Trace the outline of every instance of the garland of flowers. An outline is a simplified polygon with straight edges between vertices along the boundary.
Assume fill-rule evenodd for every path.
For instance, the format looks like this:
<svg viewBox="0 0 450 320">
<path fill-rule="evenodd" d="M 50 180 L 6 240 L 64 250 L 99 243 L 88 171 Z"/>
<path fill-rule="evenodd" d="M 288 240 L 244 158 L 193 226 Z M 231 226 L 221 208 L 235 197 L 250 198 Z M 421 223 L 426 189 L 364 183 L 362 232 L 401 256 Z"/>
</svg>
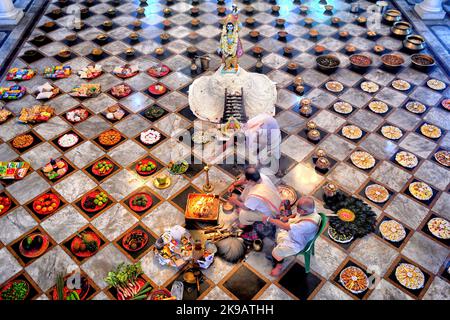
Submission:
<svg viewBox="0 0 450 320">
<path fill-rule="evenodd" d="M 329 197 L 324 196 L 325 208 L 332 210 L 336 215 L 329 217 L 330 226 L 335 229 L 338 233 L 346 235 L 352 235 L 355 237 L 362 237 L 375 230 L 376 215 L 370 207 L 370 206 L 365 203 L 361 200 L 338 191 L 335 196 Z"/>
</svg>

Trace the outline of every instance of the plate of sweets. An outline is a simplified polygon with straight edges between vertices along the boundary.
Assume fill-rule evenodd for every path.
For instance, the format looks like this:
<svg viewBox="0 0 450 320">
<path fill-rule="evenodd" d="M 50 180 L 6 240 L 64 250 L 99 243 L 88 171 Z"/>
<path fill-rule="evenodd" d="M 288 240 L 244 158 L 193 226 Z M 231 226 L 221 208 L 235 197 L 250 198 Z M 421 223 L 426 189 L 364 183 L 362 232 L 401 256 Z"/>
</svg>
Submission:
<svg viewBox="0 0 450 320">
<path fill-rule="evenodd" d="M 383 136 L 391 140 L 396 140 L 400 139 L 403 135 L 403 133 L 401 129 L 395 126 L 390 125 L 386 125 L 381 128 L 381 132 Z"/>
<path fill-rule="evenodd" d="M 68 165 L 66 161 L 62 159 L 58 159 L 54 160 L 52 159 L 51 161 L 42 168 L 42 171 L 47 178 L 52 181 L 58 180 L 59 179 L 66 175 L 69 169 Z"/>
<path fill-rule="evenodd" d="M 99 143 L 104 146 L 111 146 L 115 145 L 120 142 L 121 138 L 121 136 L 119 132 L 113 129 L 110 129 L 100 134 L 99 139 Z"/>
<path fill-rule="evenodd" d="M 352 140 L 356 140 L 362 137 L 363 132 L 362 131 L 358 126 L 354 125 L 347 125 L 342 128 L 342 135 L 347 138 Z"/>
<path fill-rule="evenodd" d="M 85 98 L 90 98 L 96 96 L 101 93 L 101 86 L 102 85 L 98 84 L 85 83 L 74 87 L 69 94 L 74 97 Z"/>
<path fill-rule="evenodd" d="M 26 93 L 26 88 L 22 86 L 18 85 L 12 85 L 14 86 L 6 87 L 0 87 L 0 99 L 5 100 L 17 100 L 22 98 Z"/>
<path fill-rule="evenodd" d="M 21 255 L 27 258 L 36 258 L 42 255 L 48 249 L 49 245 L 49 240 L 47 236 L 41 233 L 35 233 L 26 237 L 20 242 L 19 246 L 19 250 Z"/>
<path fill-rule="evenodd" d="M 368 289 L 369 281 L 367 276 L 361 268 L 353 266 L 349 266 L 341 271 L 339 278 L 340 283 L 349 291 L 355 294 L 359 294 L 364 292 Z"/>
<path fill-rule="evenodd" d="M 446 87 L 445 81 L 444 83 L 443 81 L 436 79 L 431 79 L 427 81 L 427 86 L 432 89 L 435 90 L 440 91 L 445 89 Z"/>
<path fill-rule="evenodd" d="M 371 111 L 378 114 L 382 114 L 386 113 L 389 109 L 387 104 L 381 101 L 376 100 L 371 102 L 370 102 L 368 106 Z"/>
<path fill-rule="evenodd" d="M 431 187 L 427 184 L 423 182 L 417 181 L 412 183 L 411 183 L 408 188 L 411 194 L 417 199 L 422 201 L 426 201 L 432 198 L 433 194 L 433 191 Z"/>
<path fill-rule="evenodd" d="M 449 221 L 442 218 L 436 217 L 427 222 L 427 226 L 430 232 L 436 237 L 440 239 L 446 240 L 450 239 L 450 223 Z"/>
<path fill-rule="evenodd" d="M 81 205 L 83 210 L 87 212 L 92 213 L 100 211 L 104 208 L 105 208 L 108 203 L 109 199 L 106 193 L 105 192 L 97 191 L 98 190 L 91 192 L 84 196 L 83 197 L 81 201 Z"/>
<path fill-rule="evenodd" d="M 418 164 L 418 158 L 413 153 L 405 151 L 401 151 L 396 154 L 395 159 L 397 163 L 406 168 L 412 169 L 416 167 Z"/>
<path fill-rule="evenodd" d="M 450 167 L 450 152 L 446 150 L 441 150 L 437 152 L 434 155 L 435 160 L 442 165 L 448 167 Z"/>
<path fill-rule="evenodd" d="M 115 75 L 118 77 L 123 79 L 130 78 L 138 74 L 139 73 L 139 69 L 136 66 L 128 64 L 125 64 L 125 65 L 114 68 L 113 73 Z"/>
<path fill-rule="evenodd" d="M 100 160 L 93 164 L 91 169 L 93 174 L 100 177 L 106 176 L 110 174 L 114 169 L 114 165 L 112 161 L 108 160 Z"/>
<path fill-rule="evenodd" d="M 136 164 L 135 169 L 138 174 L 143 176 L 147 176 L 152 174 L 156 171 L 157 167 L 157 165 L 155 161 L 151 159 L 143 159 Z"/>
<path fill-rule="evenodd" d="M 372 155 L 367 152 L 363 151 L 354 151 L 350 157 L 351 162 L 357 167 L 363 169 L 368 169 L 372 168 L 375 164 L 376 163 L 375 159 Z"/>
<path fill-rule="evenodd" d="M 78 71 L 78 74 L 81 79 L 87 79 L 89 80 L 94 79 L 100 76 L 103 72 L 102 66 L 97 64 L 93 65 L 89 65 Z"/>
<path fill-rule="evenodd" d="M 59 94 L 60 90 L 59 88 L 52 84 L 48 82 L 43 85 L 36 87 L 35 91 L 36 99 L 39 100 L 47 100 L 52 98 Z"/>
<path fill-rule="evenodd" d="M 440 138 L 442 134 L 442 132 L 440 128 L 436 126 L 431 124 L 425 123 L 420 128 L 420 132 L 425 136 L 429 138 L 436 139 Z"/>
<path fill-rule="evenodd" d="M 167 90 L 167 87 L 163 86 L 165 85 L 160 84 L 156 83 L 158 84 L 152 84 L 148 89 L 151 94 L 156 95 L 160 95 L 164 94 Z"/>
<path fill-rule="evenodd" d="M 4 214 L 11 208 L 12 202 L 10 198 L 4 195 L 5 196 L 1 196 L 0 194 L 0 216 Z"/>
<path fill-rule="evenodd" d="M 169 67 L 163 64 L 158 64 L 158 65 L 150 67 L 147 71 L 147 73 L 151 76 L 155 78 L 159 78 L 163 77 L 169 73 L 171 71 Z"/>
<path fill-rule="evenodd" d="M 71 67 L 69 66 L 57 65 L 59 66 L 54 66 L 46 67 L 43 72 L 44 78 L 53 79 L 60 79 L 69 77 L 71 75 L 72 71 Z"/>
<path fill-rule="evenodd" d="M 363 81 L 360 86 L 362 90 L 368 93 L 374 93 L 378 91 L 379 89 L 379 85 L 374 82 L 370 81 Z"/>
<path fill-rule="evenodd" d="M 344 87 L 339 81 L 328 81 L 325 85 L 326 89 L 330 91 L 331 92 L 335 93 L 339 93 L 339 92 L 343 91 Z"/>
<path fill-rule="evenodd" d="M 404 227 L 403 226 L 403 225 L 394 220 L 385 220 L 380 224 L 379 229 L 380 233 L 384 239 L 385 239 L 391 242 L 399 242 L 403 240 L 406 236 L 406 232 Z"/>
<path fill-rule="evenodd" d="M 19 118 L 19 122 L 24 123 L 39 123 L 48 121 L 51 117 L 55 115 L 55 110 L 53 107 L 46 105 L 36 105 L 29 108 L 22 108 Z"/>
<path fill-rule="evenodd" d="M 126 84 L 120 84 L 111 88 L 111 95 L 112 95 L 117 98 L 122 98 L 127 96 L 131 94 L 132 90 L 130 86 Z"/>
<path fill-rule="evenodd" d="M 40 215 L 46 215 L 50 214 L 54 212 L 59 208 L 60 204 L 60 200 L 55 194 L 49 193 L 41 196 L 33 202 L 33 211 Z"/>
<path fill-rule="evenodd" d="M 411 84 L 405 80 L 397 79 L 392 82 L 392 87 L 396 89 L 397 90 L 402 91 L 406 91 L 410 89 L 411 88 Z"/>
<path fill-rule="evenodd" d="M 351 104 L 350 104 L 346 102 L 340 101 L 335 103 L 334 102 L 333 108 L 335 111 L 341 114 L 350 114 L 353 110 L 353 108 Z"/>
<path fill-rule="evenodd" d="M 424 113 L 427 109 L 427 107 L 423 104 L 417 101 L 409 101 L 405 106 L 407 110 L 411 112 L 416 114 L 420 114 Z"/>
<path fill-rule="evenodd" d="M 156 143 L 157 142 L 161 139 L 161 135 L 158 131 L 151 129 L 144 131 L 140 134 L 140 138 L 141 142 L 147 145 L 151 145 Z"/>
<path fill-rule="evenodd" d="M 79 142 L 79 138 L 76 134 L 72 133 L 66 133 L 58 139 L 58 145 L 63 148 L 68 148 L 72 147 L 78 143 Z"/>
<path fill-rule="evenodd" d="M 411 264 L 407 263 L 400 263 L 397 267 L 395 271 L 395 276 L 399 283 L 403 286 L 408 289 L 415 290 L 421 289 L 424 285 L 425 277 L 422 271 L 417 267 Z"/>
<path fill-rule="evenodd" d="M 65 116 L 68 121 L 72 123 L 79 123 L 85 120 L 89 117 L 89 112 L 85 109 L 86 108 L 80 107 L 67 112 Z"/>
<path fill-rule="evenodd" d="M 390 196 L 388 191 L 385 187 L 378 184 L 374 184 L 367 186 L 365 189 L 365 193 L 368 199 L 376 203 L 382 203 L 386 202 L 389 198 L 389 196 Z"/>
<path fill-rule="evenodd" d="M 32 79 L 35 75 L 36 74 L 34 70 L 30 68 L 13 68 L 8 71 L 6 78 L 6 80 L 11 81 L 23 81 Z"/>
<path fill-rule="evenodd" d="M 9 119 L 12 115 L 12 112 L 10 111 L 5 108 L 0 108 L 0 124 L 4 122 Z"/>
<path fill-rule="evenodd" d="M 12 146 L 17 149 L 24 149 L 32 145 L 34 141 L 34 137 L 30 134 L 23 134 L 14 138 L 12 142 Z"/>
</svg>

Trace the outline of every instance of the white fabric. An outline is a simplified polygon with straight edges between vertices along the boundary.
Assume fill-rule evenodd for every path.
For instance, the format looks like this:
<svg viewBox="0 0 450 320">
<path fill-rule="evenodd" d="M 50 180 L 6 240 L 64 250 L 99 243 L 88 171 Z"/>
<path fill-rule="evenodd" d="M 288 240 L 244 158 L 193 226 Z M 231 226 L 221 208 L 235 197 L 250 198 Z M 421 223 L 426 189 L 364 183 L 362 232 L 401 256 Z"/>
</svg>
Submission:
<svg viewBox="0 0 450 320">
<path fill-rule="evenodd" d="M 293 218 L 289 219 L 290 231 L 278 229 L 276 239 L 277 244 L 283 247 L 287 247 L 297 252 L 299 252 L 304 249 L 308 242 L 312 240 L 316 234 L 319 228 L 320 220 L 320 216 L 316 212 L 312 214 L 307 216 L 297 216 Z M 318 223 L 307 220 L 303 219 L 312 219 Z"/>
<path fill-rule="evenodd" d="M 272 215 L 274 212 L 274 207 L 270 206 L 264 201 L 259 198 L 251 195 L 257 187 L 259 191 L 260 189 L 259 184 L 249 188 L 245 188 L 242 194 L 242 198 L 244 201 L 244 205 L 251 210 L 256 211 L 268 216 Z M 262 197 L 267 198 L 278 208 L 281 201 L 277 188 L 267 176 L 261 173 L 261 178 L 262 182 L 260 184 L 264 185 L 265 189 L 267 189 L 264 194 L 257 194 Z M 260 191 L 257 192 L 260 193 Z"/>
</svg>

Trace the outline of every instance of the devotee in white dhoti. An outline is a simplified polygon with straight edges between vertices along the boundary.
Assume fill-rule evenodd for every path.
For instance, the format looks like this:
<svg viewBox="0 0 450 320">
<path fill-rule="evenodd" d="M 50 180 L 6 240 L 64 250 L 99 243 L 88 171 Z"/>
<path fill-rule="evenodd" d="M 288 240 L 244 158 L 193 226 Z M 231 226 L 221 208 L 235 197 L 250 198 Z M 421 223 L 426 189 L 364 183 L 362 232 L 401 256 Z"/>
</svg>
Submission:
<svg viewBox="0 0 450 320">
<path fill-rule="evenodd" d="M 301 197 L 297 203 L 297 212 L 296 216 L 288 220 L 287 223 L 269 216 L 263 217 L 263 222 L 273 224 L 277 227 L 276 238 L 276 245 L 272 252 L 272 256 L 276 262 L 271 274 L 272 276 L 276 276 L 280 275 L 283 269 L 283 260 L 286 258 L 297 254 L 304 249 L 307 244 L 312 240 L 318 231 L 321 221 L 321 217 L 316 211 L 314 200 L 310 197 Z"/>
<path fill-rule="evenodd" d="M 244 177 L 231 185 L 228 191 L 232 193 L 232 195 L 228 201 L 236 206 L 239 217 L 240 227 L 243 227 L 251 225 L 255 222 L 262 221 L 264 217 L 275 216 L 278 214 L 281 202 L 281 199 L 278 191 L 276 187 L 268 177 L 261 173 L 254 167 L 250 167 L 246 169 Z M 243 186 L 244 188 L 242 192 L 238 192 L 237 186 Z"/>
</svg>

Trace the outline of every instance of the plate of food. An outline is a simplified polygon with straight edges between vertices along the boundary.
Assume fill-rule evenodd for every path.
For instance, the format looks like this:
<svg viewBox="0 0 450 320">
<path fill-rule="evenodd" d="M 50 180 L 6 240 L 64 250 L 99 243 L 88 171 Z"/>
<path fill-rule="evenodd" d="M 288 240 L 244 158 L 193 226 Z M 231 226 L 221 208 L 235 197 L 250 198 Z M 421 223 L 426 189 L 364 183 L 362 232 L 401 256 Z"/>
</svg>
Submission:
<svg viewBox="0 0 450 320">
<path fill-rule="evenodd" d="M 30 291 L 30 287 L 28 283 L 28 282 L 18 279 L 20 280 L 13 280 L 9 282 L 0 289 L 0 300 L 11 301 L 21 301 L 26 299 Z"/>
<path fill-rule="evenodd" d="M 125 65 L 114 68 L 113 73 L 115 75 L 120 78 L 125 79 L 130 78 L 138 74 L 139 72 L 139 70 L 136 66 L 128 64 L 125 64 Z"/>
<path fill-rule="evenodd" d="M 411 183 L 408 188 L 411 195 L 417 199 L 422 201 L 426 201 L 432 198 L 433 194 L 433 191 L 431 187 L 427 184 L 423 182 L 417 181 L 412 183 Z"/>
<path fill-rule="evenodd" d="M 374 184 L 367 186 L 365 189 L 365 194 L 369 200 L 370 200 L 376 203 L 382 203 L 386 202 L 389 198 L 390 195 L 388 190 L 385 187 L 378 184 Z"/>
<path fill-rule="evenodd" d="M 97 234 L 91 231 L 87 230 L 77 234 L 72 240 L 70 245 L 70 249 L 72 253 L 76 255 L 77 257 L 84 258 L 92 256 L 96 253 L 101 245 L 101 241 Z"/>
<path fill-rule="evenodd" d="M 437 152 L 434 155 L 435 160 L 442 165 L 448 167 L 450 167 L 450 152 L 446 150 L 441 150 Z"/>
<path fill-rule="evenodd" d="M 60 89 L 54 85 L 48 82 L 44 84 L 39 86 L 34 90 L 36 97 L 37 100 L 46 100 L 51 99 L 58 95 L 60 93 Z"/>
<path fill-rule="evenodd" d="M 278 185 L 277 188 L 278 191 L 282 200 L 289 200 L 289 201 L 291 205 L 295 204 L 298 198 L 297 194 L 294 188 L 291 187 L 286 185 Z"/>
<path fill-rule="evenodd" d="M 0 99 L 5 100 L 17 100 L 23 97 L 26 93 L 26 89 L 24 86 L 14 85 L 13 86 L 7 87 L 0 87 Z"/>
<path fill-rule="evenodd" d="M 122 246 L 128 251 L 135 252 L 140 250 L 145 247 L 145 246 L 148 242 L 148 234 L 145 232 L 141 230 L 132 230 L 125 235 L 122 240 Z"/>
<path fill-rule="evenodd" d="M 78 143 L 79 142 L 79 138 L 76 134 L 72 133 L 69 133 L 65 134 L 58 139 L 58 145 L 63 148 L 68 148 L 72 147 Z"/>
<path fill-rule="evenodd" d="M 33 211 L 40 215 L 46 215 L 50 214 L 54 212 L 59 208 L 60 204 L 60 200 L 55 194 L 49 193 L 41 196 L 33 202 Z"/>
<path fill-rule="evenodd" d="M 197 144 L 205 144 L 211 141 L 212 140 L 212 136 L 208 131 L 196 130 L 195 130 L 192 136 L 192 141 Z"/>
<path fill-rule="evenodd" d="M 120 142 L 121 138 L 121 136 L 119 132 L 113 129 L 110 129 L 100 134 L 99 139 L 99 143 L 103 146 L 111 146 L 115 145 Z"/>
<path fill-rule="evenodd" d="M 109 175 L 114 169 L 114 164 L 112 161 L 108 160 L 100 160 L 98 161 L 92 165 L 91 170 L 93 174 L 97 176 L 102 177 Z"/>
<path fill-rule="evenodd" d="M 411 264 L 405 263 L 400 263 L 396 268 L 395 272 L 395 276 L 398 282 L 403 286 L 408 289 L 415 290 L 421 289 L 424 285 L 425 277 L 422 271 L 417 267 Z"/>
<path fill-rule="evenodd" d="M 156 289 L 152 291 L 150 295 L 148 300 L 173 300 L 170 291 L 164 288 L 160 288 L 162 289 Z"/>
<path fill-rule="evenodd" d="M 363 169 L 368 169 L 373 168 L 376 162 L 375 159 L 372 155 L 367 152 L 363 151 L 354 151 L 350 157 L 350 158 L 353 164 L 357 167 Z"/>
<path fill-rule="evenodd" d="M 161 138 L 161 134 L 157 131 L 153 129 L 148 129 L 150 130 L 143 131 L 140 135 L 140 140 L 143 144 L 148 145 L 152 145 L 159 141 Z"/>
<path fill-rule="evenodd" d="M 19 246 L 19 250 L 21 255 L 27 258 L 36 258 L 42 255 L 48 249 L 49 245 L 49 241 L 46 235 L 39 233 L 35 233 L 26 237 L 20 242 Z"/>
<path fill-rule="evenodd" d="M 418 163 L 418 158 L 412 153 L 405 151 L 401 151 L 396 154 L 395 159 L 397 163 L 406 168 L 412 169 L 416 167 Z"/>
<path fill-rule="evenodd" d="M 420 114 L 424 113 L 427 109 L 425 105 L 417 101 L 409 101 L 405 106 L 407 110 L 411 112 L 416 114 Z"/>
<path fill-rule="evenodd" d="M 12 202 L 10 198 L 6 196 L 0 196 L 0 216 L 6 213 L 11 208 Z"/>
<path fill-rule="evenodd" d="M 442 132 L 440 128 L 436 126 L 431 124 L 425 123 L 420 128 L 420 132 L 425 136 L 429 138 L 436 139 L 440 138 L 442 134 Z"/>
<path fill-rule="evenodd" d="M 403 240 L 406 236 L 406 231 L 402 224 L 401 224 L 394 220 L 386 220 L 381 223 L 379 227 L 380 233 L 384 239 L 385 239 L 391 242 L 399 242 Z"/>
<path fill-rule="evenodd" d="M 429 222 L 428 220 L 427 226 L 430 232 L 436 237 L 440 239 L 446 240 L 450 239 L 450 223 L 449 221 L 442 218 L 436 217 L 437 218 L 432 218 Z"/>
<path fill-rule="evenodd" d="M 335 111 L 341 114 L 350 114 L 353 110 L 353 109 L 352 105 L 346 102 L 339 101 L 339 102 L 334 103 L 333 108 Z"/>
<path fill-rule="evenodd" d="M 145 211 L 151 207 L 153 202 L 152 198 L 149 194 L 141 192 L 141 193 L 136 194 L 129 199 L 129 203 L 128 203 L 131 209 L 136 212 L 141 212 Z"/>
<path fill-rule="evenodd" d="M 104 192 L 97 191 L 93 191 L 84 196 L 83 197 L 81 201 L 81 206 L 83 210 L 87 212 L 92 213 L 100 211 L 107 206 L 107 205 L 109 201 L 107 194 Z"/>
<path fill-rule="evenodd" d="M 410 89 L 411 88 L 411 84 L 405 80 L 397 79 L 398 80 L 394 80 L 391 85 L 393 85 L 391 86 L 397 90 L 402 91 L 406 91 Z"/>
<path fill-rule="evenodd" d="M 338 93 L 343 91 L 344 87 L 342 83 L 338 81 L 328 81 L 325 85 L 326 89 L 330 91 L 331 92 Z"/>
<path fill-rule="evenodd" d="M 443 81 L 436 79 L 431 79 L 427 81 L 427 86 L 432 89 L 435 90 L 440 91 L 445 89 L 446 87 L 445 81 L 444 83 Z"/>
<path fill-rule="evenodd" d="M 53 79 L 57 79 L 68 78 L 71 74 L 72 70 L 70 66 L 64 65 L 66 66 L 61 65 L 57 65 L 59 66 L 54 66 L 46 67 L 44 70 L 43 74 L 44 78 Z"/>
<path fill-rule="evenodd" d="M 75 124 L 75 123 L 79 123 L 85 120 L 89 117 L 89 115 L 88 111 L 84 108 L 80 107 L 67 112 L 65 116 L 68 121 Z"/>
<path fill-rule="evenodd" d="M 450 111 L 450 97 L 449 99 L 445 99 L 441 102 L 441 106 L 445 109 L 449 111 Z"/>
<path fill-rule="evenodd" d="M 11 81 L 23 81 L 32 79 L 34 77 L 36 73 L 33 69 L 29 68 L 13 68 L 8 71 L 8 72 L 6 76 L 6 80 Z"/>
<path fill-rule="evenodd" d="M 403 133 L 401 129 L 395 126 L 390 125 L 386 125 L 381 128 L 381 132 L 383 136 L 391 140 L 396 140 L 400 139 L 403 135 Z"/>
<path fill-rule="evenodd" d="M 355 294 L 359 294 L 364 292 L 368 289 L 369 281 L 367 276 L 361 268 L 353 266 L 349 266 L 342 270 L 339 276 L 339 281 L 346 289 Z"/>
<path fill-rule="evenodd" d="M 34 139 L 33 135 L 29 134 L 23 134 L 14 138 L 12 142 L 12 146 L 17 149 L 23 149 L 28 147 L 32 145 L 34 141 Z"/>
<path fill-rule="evenodd" d="M 158 84 L 152 84 L 148 89 L 151 94 L 156 95 L 160 95 L 164 94 L 167 90 L 167 87 L 163 86 L 165 85 L 160 84 L 156 83 Z"/>
<path fill-rule="evenodd" d="M 4 122 L 6 122 L 6 120 L 7 120 L 12 116 L 12 112 L 10 111 L 5 108 L 1 108 L 0 111 L 0 124 Z"/>
<path fill-rule="evenodd" d="M 382 114 L 386 113 L 389 109 L 387 104 L 381 101 L 376 100 L 371 102 L 370 102 L 368 106 L 371 111 L 378 114 Z"/>
<path fill-rule="evenodd" d="M 111 91 L 111 95 L 112 95 L 117 98 L 122 98 L 127 96 L 131 94 L 132 90 L 130 86 L 126 84 L 120 84 L 113 87 L 112 87 Z"/>
<path fill-rule="evenodd" d="M 74 87 L 69 94 L 74 97 L 84 98 L 88 98 L 96 96 L 101 93 L 101 84 L 96 84 L 84 83 L 82 84 Z"/>
<path fill-rule="evenodd" d="M 333 228 L 331 226 L 329 227 L 328 228 L 328 234 L 330 238 L 334 241 L 338 243 L 342 243 L 343 244 L 348 243 L 352 241 L 354 237 L 353 235 L 347 235 L 339 233 Z"/>
<path fill-rule="evenodd" d="M 160 65 L 153 66 L 148 69 L 147 72 L 151 77 L 158 78 L 164 77 L 166 75 L 170 72 L 170 68 L 167 66 L 163 64 L 158 64 Z"/>
<path fill-rule="evenodd" d="M 69 169 L 68 165 L 66 161 L 62 159 L 55 159 L 57 160 L 52 160 L 48 163 L 42 168 L 42 171 L 47 178 L 52 181 L 62 178 L 68 171 Z"/>
<path fill-rule="evenodd" d="M 362 137 L 363 133 L 361 129 L 358 126 L 354 125 L 347 125 L 342 128 L 342 135 L 347 138 L 352 140 L 356 140 Z"/>
<path fill-rule="evenodd" d="M 143 159 L 136 164 L 135 169 L 138 174 L 143 176 L 147 176 L 153 174 L 157 169 L 157 165 L 155 161 L 151 159 Z"/>
<path fill-rule="evenodd" d="M 186 160 L 182 160 L 180 161 L 170 161 L 168 164 L 168 166 L 169 172 L 175 175 L 184 173 L 188 170 L 189 166 L 188 162 Z"/>
<path fill-rule="evenodd" d="M 362 90 L 368 93 L 374 93 L 378 91 L 379 89 L 379 85 L 372 81 L 363 81 L 360 86 Z"/>
<path fill-rule="evenodd" d="M 79 77 L 82 79 L 87 79 L 89 80 L 94 79 L 102 75 L 103 71 L 102 66 L 97 64 L 93 65 L 89 65 L 85 67 L 78 72 Z"/>
<path fill-rule="evenodd" d="M 55 115 L 55 110 L 53 107 L 46 105 L 35 105 L 29 108 L 22 108 L 21 111 L 19 118 L 19 122 L 24 123 L 40 123 L 48 121 L 51 117 Z"/>
<path fill-rule="evenodd" d="M 151 120 L 157 119 L 163 115 L 165 111 L 163 108 L 156 105 L 154 105 L 152 106 L 146 110 L 145 109 L 144 115 L 145 117 Z"/>
</svg>

